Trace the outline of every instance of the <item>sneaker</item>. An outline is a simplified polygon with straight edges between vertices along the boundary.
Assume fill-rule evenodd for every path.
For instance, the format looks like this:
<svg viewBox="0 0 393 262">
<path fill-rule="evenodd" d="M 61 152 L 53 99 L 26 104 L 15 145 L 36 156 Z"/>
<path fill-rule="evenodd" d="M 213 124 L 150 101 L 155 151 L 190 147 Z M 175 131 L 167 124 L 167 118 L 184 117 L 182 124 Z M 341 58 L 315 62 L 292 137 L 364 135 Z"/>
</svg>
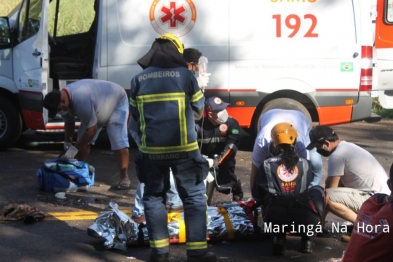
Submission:
<svg viewBox="0 0 393 262">
<path fill-rule="evenodd" d="M 199 256 L 189 256 L 188 255 L 187 262 L 216 262 L 217 260 L 217 258 L 215 254 L 211 252 L 207 252 L 206 254 Z"/>
<path fill-rule="evenodd" d="M 169 261 L 169 253 L 162 253 L 164 254 L 159 254 L 151 255 L 150 257 L 150 261 L 153 262 L 165 262 Z"/>
<path fill-rule="evenodd" d="M 232 190 L 234 191 L 232 191 L 233 197 L 233 201 L 238 201 L 242 200 L 243 197 L 243 193 L 242 184 L 240 180 L 241 179 L 238 179 L 236 185 L 234 186 Z"/>
<path fill-rule="evenodd" d="M 312 240 L 308 240 L 302 239 L 301 242 L 300 252 L 305 253 L 312 253 L 313 251 L 313 242 Z"/>
<path fill-rule="evenodd" d="M 171 207 L 171 205 L 168 210 L 168 212 L 184 212 L 184 206 L 175 207 Z"/>
<path fill-rule="evenodd" d="M 145 216 L 144 214 L 140 215 L 137 216 L 133 215 L 132 215 L 131 219 L 135 222 L 139 224 L 144 223 L 146 221 Z"/>
<path fill-rule="evenodd" d="M 281 256 L 285 254 L 285 235 L 283 236 L 275 236 L 273 237 L 273 241 L 272 254 L 276 256 Z"/>
</svg>

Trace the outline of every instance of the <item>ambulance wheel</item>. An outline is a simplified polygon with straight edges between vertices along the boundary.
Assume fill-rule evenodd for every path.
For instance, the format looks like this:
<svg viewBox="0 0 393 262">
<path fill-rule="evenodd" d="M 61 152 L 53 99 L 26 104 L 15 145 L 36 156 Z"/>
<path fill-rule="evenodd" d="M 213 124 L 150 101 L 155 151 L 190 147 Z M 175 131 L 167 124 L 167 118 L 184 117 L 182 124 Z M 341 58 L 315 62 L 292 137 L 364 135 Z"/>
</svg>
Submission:
<svg viewBox="0 0 393 262">
<path fill-rule="evenodd" d="M 4 97 L 0 97 L 0 150 L 4 150 L 8 147 L 13 145 L 19 137 L 22 131 L 22 120 L 18 110 L 11 102 Z"/>
<path fill-rule="evenodd" d="M 282 109 L 297 110 L 301 112 L 312 122 L 312 119 L 310 114 L 308 110 L 299 102 L 295 100 L 288 98 L 277 98 L 266 103 L 263 108 L 258 118 L 258 120 L 256 130 L 258 133 L 260 126 L 260 117 L 266 112 L 272 109 Z"/>
</svg>

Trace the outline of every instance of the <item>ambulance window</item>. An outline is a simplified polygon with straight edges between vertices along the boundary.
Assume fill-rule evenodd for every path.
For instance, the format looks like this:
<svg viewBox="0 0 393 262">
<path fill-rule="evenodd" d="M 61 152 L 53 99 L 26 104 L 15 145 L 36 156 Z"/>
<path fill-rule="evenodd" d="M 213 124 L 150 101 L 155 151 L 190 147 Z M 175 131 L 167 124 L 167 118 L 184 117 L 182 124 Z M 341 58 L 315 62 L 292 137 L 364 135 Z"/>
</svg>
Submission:
<svg viewBox="0 0 393 262">
<path fill-rule="evenodd" d="M 49 10 L 50 15 L 49 20 L 49 33 L 54 37 L 58 37 L 62 36 L 79 34 L 88 32 L 93 22 L 95 16 L 94 5 L 95 0 L 76 0 L 72 1 L 64 0 L 52 0 L 49 6 Z M 59 4 L 58 12 L 56 16 L 56 5 Z"/>
<path fill-rule="evenodd" d="M 18 21 L 18 32 L 17 37 L 18 43 L 22 41 L 29 38 L 34 35 L 39 31 L 41 17 L 42 5 L 42 0 L 27 0 L 23 2 L 21 7 L 19 16 Z"/>
<path fill-rule="evenodd" d="M 392 23 L 393 25 L 393 0 L 390 0 L 387 2 L 387 6 L 385 10 L 386 16 L 385 14 L 385 19 L 386 23 Z"/>
</svg>

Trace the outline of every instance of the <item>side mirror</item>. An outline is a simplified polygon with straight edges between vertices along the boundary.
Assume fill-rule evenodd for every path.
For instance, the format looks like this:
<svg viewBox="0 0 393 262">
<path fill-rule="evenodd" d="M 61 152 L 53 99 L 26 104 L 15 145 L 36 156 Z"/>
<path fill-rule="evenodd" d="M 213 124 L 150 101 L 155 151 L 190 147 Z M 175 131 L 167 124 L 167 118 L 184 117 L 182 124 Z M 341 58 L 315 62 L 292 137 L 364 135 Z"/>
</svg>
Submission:
<svg viewBox="0 0 393 262">
<path fill-rule="evenodd" d="M 7 17 L 0 17 L 0 49 L 5 48 L 7 48 L 11 46 L 11 40 L 9 22 Z"/>
</svg>

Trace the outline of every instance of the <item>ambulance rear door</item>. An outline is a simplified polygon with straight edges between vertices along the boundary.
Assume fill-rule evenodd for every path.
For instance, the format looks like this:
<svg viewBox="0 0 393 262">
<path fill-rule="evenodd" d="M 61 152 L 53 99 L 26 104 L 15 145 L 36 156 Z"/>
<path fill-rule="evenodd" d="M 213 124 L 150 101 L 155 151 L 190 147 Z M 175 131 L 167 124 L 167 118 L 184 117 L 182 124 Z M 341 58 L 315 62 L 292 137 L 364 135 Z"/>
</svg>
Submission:
<svg viewBox="0 0 393 262">
<path fill-rule="evenodd" d="M 377 7 L 376 29 L 375 34 L 375 46 L 376 50 L 378 79 L 379 100 L 381 104 L 384 108 L 393 108 L 393 0 L 378 0 Z"/>
</svg>

